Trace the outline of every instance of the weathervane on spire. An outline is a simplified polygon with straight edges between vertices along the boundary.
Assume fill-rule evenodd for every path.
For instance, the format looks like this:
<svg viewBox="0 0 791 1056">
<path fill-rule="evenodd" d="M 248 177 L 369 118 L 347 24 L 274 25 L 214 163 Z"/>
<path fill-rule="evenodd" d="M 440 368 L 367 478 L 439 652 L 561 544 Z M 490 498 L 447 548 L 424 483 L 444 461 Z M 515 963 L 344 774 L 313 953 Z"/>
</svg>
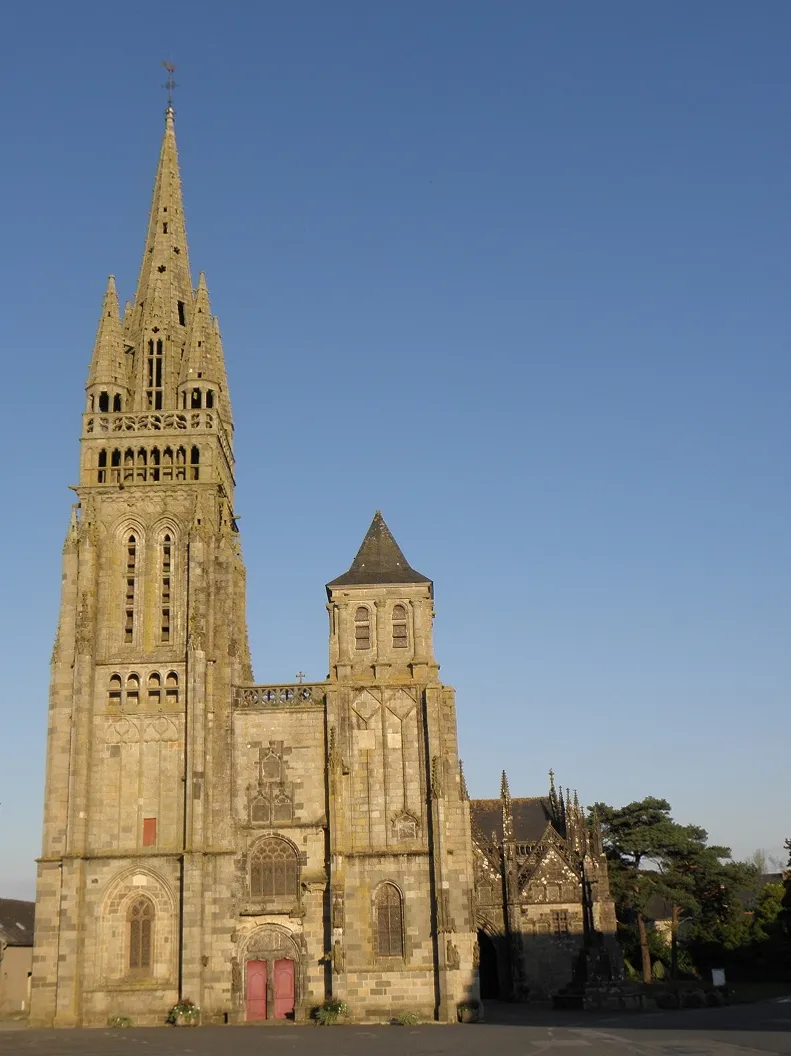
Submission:
<svg viewBox="0 0 791 1056">
<path fill-rule="evenodd" d="M 168 93 L 168 110 L 173 110 L 173 94 L 176 87 L 176 83 L 173 77 L 174 72 L 176 67 L 174 63 L 167 61 L 163 61 L 163 65 L 168 73 L 168 78 L 163 87 L 167 89 Z"/>
</svg>

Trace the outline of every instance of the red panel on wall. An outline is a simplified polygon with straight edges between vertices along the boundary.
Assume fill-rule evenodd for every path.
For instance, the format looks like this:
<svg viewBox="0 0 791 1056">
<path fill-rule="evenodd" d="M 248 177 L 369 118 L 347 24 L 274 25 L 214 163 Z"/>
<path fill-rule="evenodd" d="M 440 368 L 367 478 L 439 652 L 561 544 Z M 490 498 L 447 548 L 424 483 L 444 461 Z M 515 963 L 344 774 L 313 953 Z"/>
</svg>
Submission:
<svg viewBox="0 0 791 1056">
<path fill-rule="evenodd" d="M 143 823 L 143 836 L 142 840 L 143 846 L 152 846 L 156 845 L 157 833 L 157 818 L 144 818 Z"/>
</svg>

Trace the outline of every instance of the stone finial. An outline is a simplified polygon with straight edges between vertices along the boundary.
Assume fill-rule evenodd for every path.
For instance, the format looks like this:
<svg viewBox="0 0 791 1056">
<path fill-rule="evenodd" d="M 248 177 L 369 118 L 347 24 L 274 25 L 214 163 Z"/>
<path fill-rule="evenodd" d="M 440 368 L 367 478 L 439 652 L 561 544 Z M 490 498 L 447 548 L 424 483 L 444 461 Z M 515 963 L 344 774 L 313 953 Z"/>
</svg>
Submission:
<svg viewBox="0 0 791 1056">
<path fill-rule="evenodd" d="M 511 797 L 509 784 L 506 772 L 504 769 L 501 776 L 501 800 L 509 801 Z"/>
</svg>

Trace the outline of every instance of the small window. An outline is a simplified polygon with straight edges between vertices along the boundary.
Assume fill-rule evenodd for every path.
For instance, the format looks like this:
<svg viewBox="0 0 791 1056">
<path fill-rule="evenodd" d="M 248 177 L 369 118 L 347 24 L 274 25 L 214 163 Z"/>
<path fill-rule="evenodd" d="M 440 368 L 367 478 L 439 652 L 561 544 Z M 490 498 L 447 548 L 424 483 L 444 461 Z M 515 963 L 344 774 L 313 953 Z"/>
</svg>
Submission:
<svg viewBox="0 0 791 1056">
<path fill-rule="evenodd" d="M 113 398 L 113 412 L 120 412 L 122 409 L 122 398 L 120 394 L 116 394 Z"/>
<path fill-rule="evenodd" d="M 151 706 L 158 707 L 161 702 L 161 676 L 156 672 L 152 672 L 148 677 L 147 687 L 148 703 Z"/>
<path fill-rule="evenodd" d="M 113 674 L 110 678 L 109 683 L 109 688 L 108 701 L 111 706 L 116 706 L 120 705 L 121 701 L 122 683 L 121 676 L 117 674 Z"/>
<path fill-rule="evenodd" d="M 376 951 L 379 956 L 403 956 L 403 924 L 402 901 L 400 893 L 392 883 L 385 883 L 380 888 L 376 896 L 375 908 L 376 924 Z"/>
<path fill-rule="evenodd" d="M 371 645 L 370 620 L 370 613 L 368 607 L 361 606 L 356 609 L 355 616 L 355 648 L 360 651 L 370 649 Z"/>
<path fill-rule="evenodd" d="M 554 934 L 559 935 L 568 934 L 569 930 L 569 922 L 568 911 L 564 910 L 556 910 L 551 912 L 552 926 L 552 930 Z"/>
<path fill-rule="evenodd" d="M 157 818 L 144 818 L 143 822 L 142 843 L 144 847 L 156 845 L 157 835 Z"/>
<path fill-rule="evenodd" d="M 392 625 L 393 647 L 406 649 L 408 646 L 408 634 L 407 611 L 404 605 L 398 604 L 394 606 L 392 616 Z"/>
<path fill-rule="evenodd" d="M 129 935 L 129 968 L 133 971 L 144 971 L 151 968 L 152 942 L 152 935 L 154 919 L 154 909 L 152 903 L 146 898 L 138 898 L 130 908 L 128 917 Z"/>
<path fill-rule="evenodd" d="M 208 390 L 206 394 L 206 408 L 211 410 L 214 406 L 214 394 L 213 390 Z"/>
<path fill-rule="evenodd" d="M 139 702 L 140 680 L 138 674 L 131 674 L 127 677 L 126 684 L 126 703 L 131 706 L 137 706 Z"/>
<path fill-rule="evenodd" d="M 182 326 L 185 326 L 185 307 L 184 302 L 178 300 L 177 304 L 179 324 Z"/>
<path fill-rule="evenodd" d="M 297 896 L 298 864 L 293 848 L 283 839 L 267 839 L 255 849 L 251 857 L 250 876 L 250 890 L 252 898 L 282 897 Z"/>
<path fill-rule="evenodd" d="M 191 447 L 190 462 L 190 479 L 195 480 L 199 480 L 199 472 L 200 452 L 199 447 L 195 446 Z"/>
<path fill-rule="evenodd" d="M 97 482 L 101 484 L 106 482 L 107 452 L 106 450 L 101 450 L 98 455 L 98 463 Z"/>
<path fill-rule="evenodd" d="M 287 794 L 281 791 L 275 794 L 272 814 L 274 824 L 281 824 L 293 821 L 293 805 L 291 800 Z"/>
<path fill-rule="evenodd" d="M 268 824 L 270 820 L 270 804 L 268 799 L 264 796 L 259 796 L 253 802 L 251 806 L 251 822 L 254 824 Z"/>
<path fill-rule="evenodd" d="M 109 394 L 105 391 L 101 391 L 99 397 L 99 412 L 105 412 L 109 411 Z"/>
<path fill-rule="evenodd" d="M 166 677 L 165 688 L 166 698 L 167 702 L 173 704 L 178 703 L 179 697 L 179 684 L 178 675 L 174 672 L 169 672 Z"/>
<path fill-rule="evenodd" d="M 163 234 L 167 234 L 168 232 L 168 223 L 164 221 L 163 226 Z"/>
<path fill-rule="evenodd" d="M 200 409 L 202 404 L 202 394 L 200 389 L 193 389 L 191 395 L 191 409 Z"/>
</svg>

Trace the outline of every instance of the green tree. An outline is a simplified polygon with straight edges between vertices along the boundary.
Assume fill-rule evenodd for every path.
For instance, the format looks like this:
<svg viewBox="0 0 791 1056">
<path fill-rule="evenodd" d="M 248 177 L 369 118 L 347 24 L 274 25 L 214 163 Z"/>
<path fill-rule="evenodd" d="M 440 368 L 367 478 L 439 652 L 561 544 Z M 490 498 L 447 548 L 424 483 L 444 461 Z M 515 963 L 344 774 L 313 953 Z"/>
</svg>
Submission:
<svg viewBox="0 0 791 1056">
<path fill-rule="evenodd" d="M 678 960 L 678 933 L 681 922 L 686 918 L 710 923 L 721 918 L 734 900 L 735 876 L 732 880 L 722 860 L 730 858 L 730 849 L 708 845 L 707 831 L 699 826 L 679 824 L 673 820 L 669 802 L 652 796 L 620 808 L 598 803 L 595 808 L 601 824 L 604 845 L 610 864 L 613 894 L 622 924 L 635 922 L 639 944 L 643 981 L 650 982 L 652 977 L 649 935 L 646 919 L 646 908 L 650 897 L 658 895 L 671 904 L 671 973 L 676 975 Z"/>
</svg>

